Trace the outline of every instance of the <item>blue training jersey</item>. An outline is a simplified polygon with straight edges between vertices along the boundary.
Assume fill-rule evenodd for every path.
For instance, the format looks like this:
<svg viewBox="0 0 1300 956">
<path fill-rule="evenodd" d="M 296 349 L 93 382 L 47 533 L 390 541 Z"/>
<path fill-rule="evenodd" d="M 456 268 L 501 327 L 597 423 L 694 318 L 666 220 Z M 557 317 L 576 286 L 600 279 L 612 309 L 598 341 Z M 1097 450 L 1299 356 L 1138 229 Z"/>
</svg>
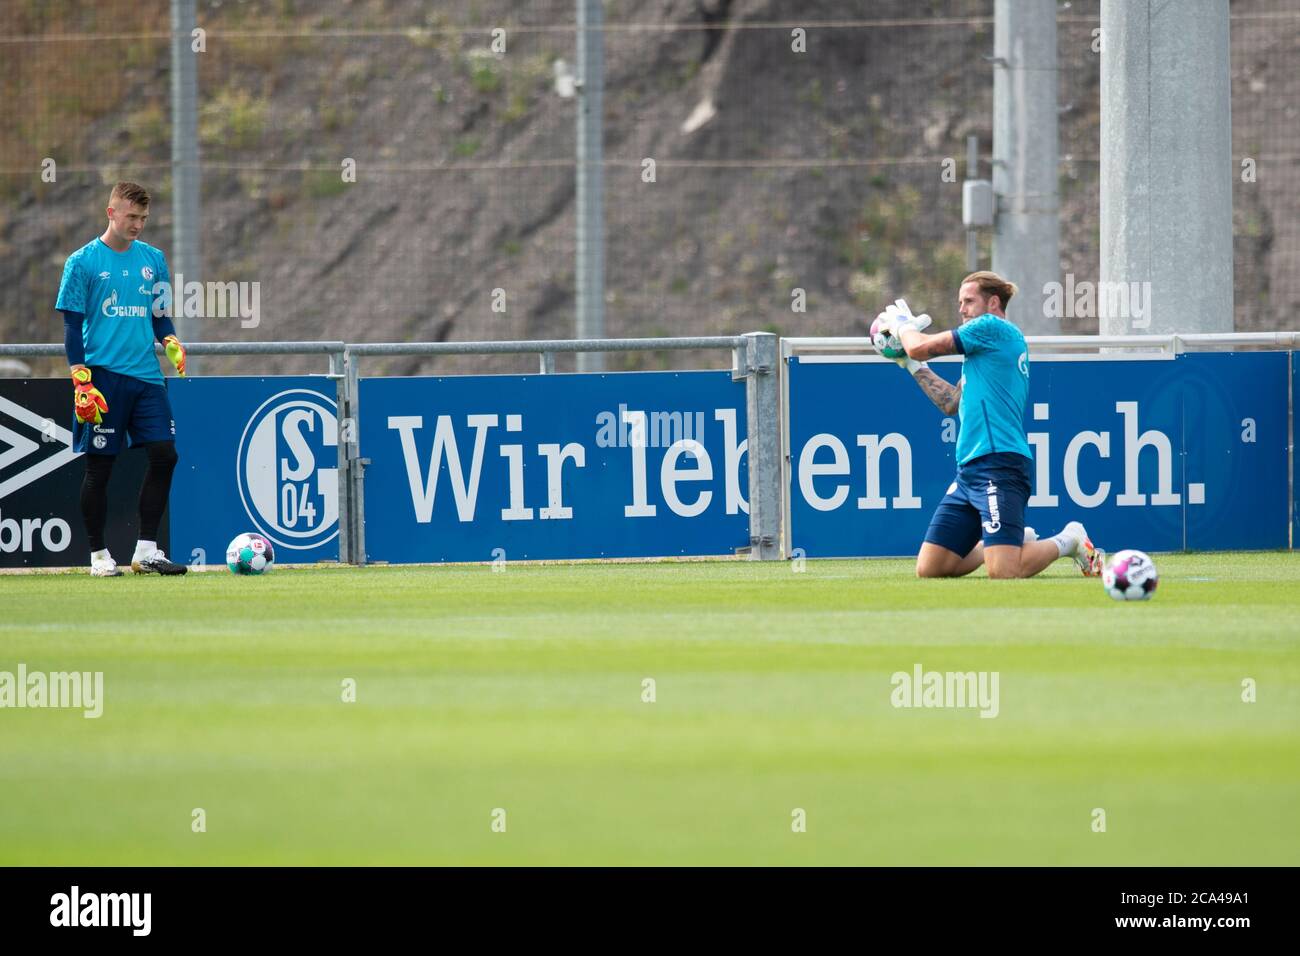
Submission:
<svg viewBox="0 0 1300 956">
<path fill-rule="evenodd" d="M 147 381 L 162 383 L 163 378 L 154 349 L 153 309 L 156 282 L 171 283 L 165 257 L 160 250 L 139 240 L 134 240 L 126 252 L 116 252 L 97 237 L 69 256 L 66 262 L 56 304 L 58 310 L 84 314 L 82 330 L 87 366 L 99 367 Z"/>
<path fill-rule="evenodd" d="M 965 356 L 963 375 L 964 382 L 959 411 L 961 422 L 957 444 L 957 461 L 960 466 L 981 456 L 997 452 L 1017 453 L 1033 460 L 1024 427 L 1024 415 L 1029 385 L 1029 365 L 1027 344 L 1021 331 L 1009 321 L 987 313 L 962 325 L 953 332 L 958 352 Z"/>
</svg>

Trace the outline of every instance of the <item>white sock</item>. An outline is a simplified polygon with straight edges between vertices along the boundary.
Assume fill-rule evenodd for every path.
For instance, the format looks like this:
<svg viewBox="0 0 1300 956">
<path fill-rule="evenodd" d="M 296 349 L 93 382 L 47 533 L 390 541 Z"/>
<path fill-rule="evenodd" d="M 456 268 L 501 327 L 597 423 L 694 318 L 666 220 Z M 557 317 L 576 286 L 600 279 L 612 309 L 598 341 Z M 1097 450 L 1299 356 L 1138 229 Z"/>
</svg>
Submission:
<svg viewBox="0 0 1300 956">
<path fill-rule="evenodd" d="M 133 560 L 139 560 L 152 554 L 157 548 L 156 542 L 141 539 L 137 541 Z"/>
<path fill-rule="evenodd" d="M 100 550 L 91 552 L 91 563 L 104 562 L 112 559 L 108 549 L 102 549 Z"/>
<path fill-rule="evenodd" d="M 1062 531 L 1050 539 L 1057 545 L 1059 554 L 1062 557 L 1073 554 L 1077 548 L 1077 538 L 1071 533 L 1067 531 Z"/>
</svg>

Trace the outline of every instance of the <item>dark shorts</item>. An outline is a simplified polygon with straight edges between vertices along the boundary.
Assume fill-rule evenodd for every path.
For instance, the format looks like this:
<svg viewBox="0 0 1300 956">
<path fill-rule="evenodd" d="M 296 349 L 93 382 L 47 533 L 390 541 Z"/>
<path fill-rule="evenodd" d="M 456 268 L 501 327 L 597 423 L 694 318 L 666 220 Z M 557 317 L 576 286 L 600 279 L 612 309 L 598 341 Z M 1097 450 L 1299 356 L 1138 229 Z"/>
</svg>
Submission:
<svg viewBox="0 0 1300 956">
<path fill-rule="evenodd" d="M 84 423 L 74 417 L 72 451 L 102 455 L 116 455 L 126 447 L 160 441 L 175 440 L 175 426 L 165 386 L 92 366 L 92 383 L 103 395 L 108 406 L 100 424 Z"/>
<path fill-rule="evenodd" d="M 936 509 L 924 540 L 941 546 L 964 558 L 982 538 L 986 546 L 1007 545 L 1022 546 L 1024 534 L 1024 514 L 1031 490 L 1031 460 L 1013 453 L 994 453 L 974 459 L 959 467 L 957 477 Z"/>
</svg>

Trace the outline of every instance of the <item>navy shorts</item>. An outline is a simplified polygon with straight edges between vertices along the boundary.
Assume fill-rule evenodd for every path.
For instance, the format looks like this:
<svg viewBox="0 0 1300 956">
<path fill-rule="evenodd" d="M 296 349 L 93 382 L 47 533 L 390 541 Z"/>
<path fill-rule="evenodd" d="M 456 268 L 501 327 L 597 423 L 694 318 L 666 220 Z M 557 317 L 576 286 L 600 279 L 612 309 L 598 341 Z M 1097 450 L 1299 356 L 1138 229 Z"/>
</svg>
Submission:
<svg viewBox="0 0 1300 956">
<path fill-rule="evenodd" d="M 969 554 L 982 538 L 986 547 L 1000 545 L 1023 546 L 1025 509 L 1031 492 L 1031 460 L 1021 455 L 1003 452 L 984 455 L 959 466 L 957 477 L 936 509 L 924 540 L 943 547 L 963 557 Z"/>
<path fill-rule="evenodd" d="M 74 417 L 72 451 L 102 455 L 115 455 L 127 447 L 153 442 L 175 440 L 175 427 L 166 388 L 162 385 L 92 366 L 92 384 L 102 393 L 108 406 L 100 424 L 84 423 Z"/>
</svg>

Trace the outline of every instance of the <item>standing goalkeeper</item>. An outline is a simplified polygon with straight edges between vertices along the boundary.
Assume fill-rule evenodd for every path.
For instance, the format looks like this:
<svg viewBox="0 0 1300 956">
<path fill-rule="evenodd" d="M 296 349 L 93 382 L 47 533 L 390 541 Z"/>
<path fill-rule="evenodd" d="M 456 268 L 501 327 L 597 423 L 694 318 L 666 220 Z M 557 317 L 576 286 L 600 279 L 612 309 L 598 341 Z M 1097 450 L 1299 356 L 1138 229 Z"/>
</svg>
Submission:
<svg viewBox="0 0 1300 956">
<path fill-rule="evenodd" d="M 180 375 L 185 375 L 186 355 L 164 306 L 170 301 L 170 277 L 163 252 L 138 240 L 148 218 L 149 194 L 140 184 L 119 181 L 110 195 L 105 233 L 67 257 L 56 305 L 65 323 L 65 347 L 74 386 L 73 451 L 84 453 L 85 473 L 80 494 L 80 505 L 91 549 L 91 575 L 109 577 L 122 575 L 104 543 L 108 482 L 116 458 L 128 436 L 131 445 L 144 445 L 149 465 L 139 497 L 139 537 L 130 566 L 138 574 L 184 575 L 188 567 L 170 561 L 156 543 L 158 525 L 165 510 L 176 460 L 174 420 L 153 344 L 157 338 Z"/>
<path fill-rule="evenodd" d="M 1099 574 L 1104 556 L 1090 541 L 1082 524 L 1072 520 L 1060 533 L 1047 540 L 1026 540 L 1024 515 L 1030 493 L 1032 455 L 1023 422 L 1029 383 L 1028 350 L 1022 333 L 1004 314 L 1017 286 L 993 272 L 980 271 L 967 276 L 959 287 L 958 304 L 963 323 L 958 329 L 929 335 L 921 331 L 930 321 L 893 305 L 878 317 L 877 328 L 897 336 L 907 355 L 895 360 L 912 374 L 919 386 L 944 415 L 960 414 L 956 477 L 936 509 L 918 555 L 916 572 L 919 577 L 952 577 L 966 575 L 984 563 L 991 578 L 1023 578 L 1035 575 L 1060 558 L 1070 556 L 1086 576 Z M 954 387 L 927 367 L 925 359 L 950 354 L 964 355 L 963 376 Z"/>
</svg>

